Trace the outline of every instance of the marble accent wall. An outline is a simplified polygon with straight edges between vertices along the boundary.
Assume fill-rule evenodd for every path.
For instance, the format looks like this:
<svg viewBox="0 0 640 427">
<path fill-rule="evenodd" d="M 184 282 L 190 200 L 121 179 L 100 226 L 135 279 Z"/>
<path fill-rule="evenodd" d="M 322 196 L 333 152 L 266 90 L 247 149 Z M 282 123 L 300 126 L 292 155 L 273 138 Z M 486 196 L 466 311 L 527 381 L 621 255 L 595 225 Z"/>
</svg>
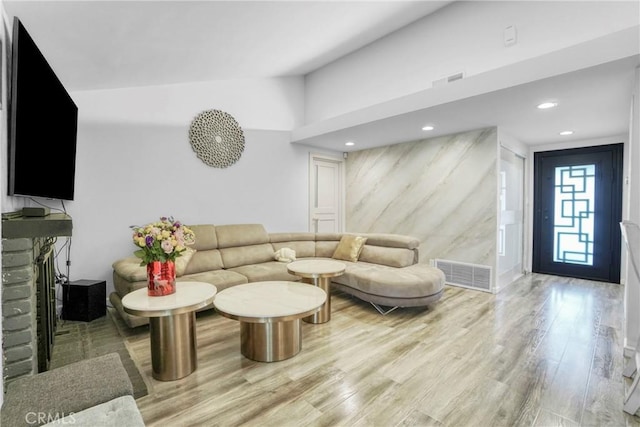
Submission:
<svg viewBox="0 0 640 427">
<path fill-rule="evenodd" d="M 400 233 L 415 236 L 422 242 L 420 249 L 420 261 L 425 263 L 436 258 L 491 266 L 495 272 L 496 260 L 497 213 L 497 172 L 498 148 L 496 127 L 473 131 L 349 153 L 346 164 L 346 230 L 354 232 Z"/>
</svg>

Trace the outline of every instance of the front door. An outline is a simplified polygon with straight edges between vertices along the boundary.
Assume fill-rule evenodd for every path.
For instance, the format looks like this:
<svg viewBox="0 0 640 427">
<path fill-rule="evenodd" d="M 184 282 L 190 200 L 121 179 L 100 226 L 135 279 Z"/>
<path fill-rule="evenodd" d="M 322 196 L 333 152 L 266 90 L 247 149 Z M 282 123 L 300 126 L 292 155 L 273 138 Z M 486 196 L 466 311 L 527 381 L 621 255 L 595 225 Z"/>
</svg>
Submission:
<svg viewBox="0 0 640 427">
<path fill-rule="evenodd" d="M 623 144 L 534 153 L 534 207 L 533 272 L 619 283 L 620 278 L 620 260 L 621 238 L 619 225 L 622 208 L 622 190 Z"/>
</svg>

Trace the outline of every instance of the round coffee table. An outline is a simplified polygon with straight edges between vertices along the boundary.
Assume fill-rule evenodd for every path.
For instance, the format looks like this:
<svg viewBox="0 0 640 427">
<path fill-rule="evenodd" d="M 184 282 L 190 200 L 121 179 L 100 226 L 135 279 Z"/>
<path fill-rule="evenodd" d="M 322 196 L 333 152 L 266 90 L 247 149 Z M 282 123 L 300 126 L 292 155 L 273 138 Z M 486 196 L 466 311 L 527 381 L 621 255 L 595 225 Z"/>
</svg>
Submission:
<svg viewBox="0 0 640 427">
<path fill-rule="evenodd" d="M 149 323 L 152 369 L 153 378 L 163 381 L 177 380 L 191 374 L 197 367 L 197 356 L 195 318 L 195 311 L 212 303 L 217 291 L 216 286 L 203 282 L 176 282 L 176 293 L 163 296 L 148 296 L 146 287 L 127 294 L 122 300 L 124 311 L 133 315 L 149 317 Z"/>
<path fill-rule="evenodd" d="M 324 323 L 329 321 L 331 317 L 331 296 L 330 279 L 343 274 L 346 268 L 345 264 L 337 261 L 317 259 L 311 259 L 309 260 L 301 260 L 292 262 L 287 264 L 288 272 L 292 274 L 303 278 L 303 282 L 313 284 L 326 292 L 327 296 L 327 301 L 318 312 L 308 317 L 303 319 L 307 323 Z"/>
<path fill-rule="evenodd" d="M 326 300 L 326 293 L 321 289 L 297 282 L 277 281 L 265 281 L 233 286 L 224 290 L 217 294 L 214 303 L 215 309 L 222 315 L 240 322 L 241 344 L 241 353 L 247 358 L 262 362 L 272 362 L 287 359 L 297 354 L 301 349 L 301 318 L 316 312 Z"/>
</svg>

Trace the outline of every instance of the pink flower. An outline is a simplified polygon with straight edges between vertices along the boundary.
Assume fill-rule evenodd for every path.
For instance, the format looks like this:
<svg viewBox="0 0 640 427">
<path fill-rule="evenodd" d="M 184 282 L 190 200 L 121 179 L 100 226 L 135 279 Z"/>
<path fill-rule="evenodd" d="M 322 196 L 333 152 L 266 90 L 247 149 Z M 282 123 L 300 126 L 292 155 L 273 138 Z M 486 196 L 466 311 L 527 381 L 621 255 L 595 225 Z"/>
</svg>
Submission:
<svg viewBox="0 0 640 427">
<path fill-rule="evenodd" d="M 161 243 L 161 247 L 164 252 L 168 254 L 172 252 L 173 250 L 173 246 L 170 240 L 163 240 Z"/>
<path fill-rule="evenodd" d="M 183 246 L 185 241 L 184 231 L 182 229 L 178 229 L 174 231 L 174 236 L 176 239 L 179 245 Z"/>
</svg>

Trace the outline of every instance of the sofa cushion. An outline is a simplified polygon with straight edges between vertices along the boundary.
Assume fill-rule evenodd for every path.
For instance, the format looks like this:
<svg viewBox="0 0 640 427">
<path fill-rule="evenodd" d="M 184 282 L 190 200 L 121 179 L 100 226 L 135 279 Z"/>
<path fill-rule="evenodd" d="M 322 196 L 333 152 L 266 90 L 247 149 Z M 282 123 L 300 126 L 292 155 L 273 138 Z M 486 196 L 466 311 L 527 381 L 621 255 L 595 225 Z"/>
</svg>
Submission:
<svg viewBox="0 0 640 427">
<path fill-rule="evenodd" d="M 187 247 L 175 261 L 175 266 L 176 276 L 179 277 L 185 274 L 186 268 L 194 254 L 195 254 L 196 250 L 191 248 Z"/>
<path fill-rule="evenodd" d="M 264 228 L 261 224 L 235 224 L 231 225 L 216 226 L 216 232 L 219 248 L 226 248 L 244 246 L 255 245 L 269 243 L 269 236 Z"/>
<path fill-rule="evenodd" d="M 339 239 L 334 241 L 315 241 L 315 256 L 318 257 L 331 258 L 337 247 L 339 242 Z"/>
<path fill-rule="evenodd" d="M 123 297 L 127 294 L 136 290 L 147 286 L 146 269 L 145 272 L 144 278 L 140 280 L 132 281 L 119 275 L 115 269 L 113 272 L 113 280 L 115 292 L 122 297 Z"/>
<path fill-rule="evenodd" d="M 203 250 L 209 250 L 218 248 L 218 244 L 216 232 L 216 226 L 209 224 L 204 224 L 202 225 L 189 225 L 188 227 L 194 232 L 195 236 L 195 243 L 192 245 L 189 246 L 198 251 Z"/>
<path fill-rule="evenodd" d="M 331 258 L 338 244 L 342 237 L 342 233 L 316 233 L 315 237 L 316 243 L 316 249 L 315 256 L 320 257 Z"/>
<path fill-rule="evenodd" d="M 342 233 L 316 233 L 315 238 L 316 241 L 340 241 L 343 235 Z"/>
<path fill-rule="evenodd" d="M 315 241 L 315 234 L 310 232 L 295 232 L 293 233 L 270 233 L 269 235 L 271 243 L 276 243 L 298 241 Z"/>
<path fill-rule="evenodd" d="M 344 262 L 347 267 L 344 274 L 333 278 L 332 281 L 358 289 L 364 293 L 395 298 L 419 298 L 439 293 L 443 288 L 445 280 L 444 273 L 439 269 L 423 264 L 416 264 L 400 269 L 360 261 L 356 263 Z"/>
<path fill-rule="evenodd" d="M 353 262 L 357 261 L 368 238 L 355 235 L 343 235 L 337 247 L 332 255 L 332 258 L 340 260 L 344 260 Z"/>
<path fill-rule="evenodd" d="M 141 266 L 141 259 L 134 256 L 131 256 L 115 261 L 112 265 L 113 270 L 122 278 L 130 282 L 143 281 L 147 281 L 147 271 L 146 266 Z M 190 248 L 186 248 L 182 255 L 175 260 L 176 274 L 179 277 L 186 273 L 187 266 L 195 255 L 196 251 Z M 212 269 L 211 259 L 205 269 L 207 270 Z M 221 259 L 219 264 L 221 267 Z"/>
<path fill-rule="evenodd" d="M 231 269 L 231 271 L 238 273 L 246 277 L 250 282 L 265 281 L 276 281 L 280 280 L 285 281 L 297 281 L 299 278 L 288 273 L 287 268 L 287 264 L 275 261 L 241 266 Z"/>
<path fill-rule="evenodd" d="M 265 243 L 263 244 L 253 245 L 220 249 L 220 253 L 223 261 L 224 268 L 229 268 L 266 262 L 274 260 L 275 251 L 270 243 Z"/>
<path fill-rule="evenodd" d="M 211 250 L 199 250 L 193 254 L 191 259 L 185 268 L 184 273 L 185 275 L 202 272 L 216 270 L 221 270 L 223 266 L 222 258 L 220 252 L 216 248 Z"/>
<path fill-rule="evenodd" d="M 209 283 L 216 286 L 218 292 L 222 291 L 222 290 L 235 285 L 248 283 L 247 277 L 236 272 L 227 270 L 218 270 L 214 271 L 209 271 L 186 275 L 180 278 L 177 282 L 177 287 L 181 281 L 196 281 Z"/>
<path fill-rule="evenodd" d="M 420 240 L 415 237 L 395 234 L 368 233 L 362 235 L 367 237 L 367 244 L 377 246 L 391 247 L 411 249 L 417 249 L 420 245 Z"/>
<path fill-rule="evenodd" d="M 409 266 L 415 263 L 416 254 L 415 254 L 414 250 L 404 248 L 375 246 L 367 244 L 363 247 L 362 253 L 360 254 L 359 261 L 399 268 Z"/>
</svg>

